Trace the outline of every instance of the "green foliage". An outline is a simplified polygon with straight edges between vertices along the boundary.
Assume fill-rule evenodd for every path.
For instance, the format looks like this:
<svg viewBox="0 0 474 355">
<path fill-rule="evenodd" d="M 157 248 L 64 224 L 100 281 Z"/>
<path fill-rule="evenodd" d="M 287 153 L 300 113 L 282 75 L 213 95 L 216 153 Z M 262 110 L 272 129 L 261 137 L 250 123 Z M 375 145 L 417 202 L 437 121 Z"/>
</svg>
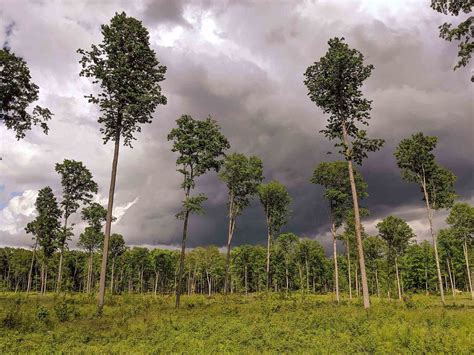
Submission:
<svg viewBox="0 0 474 355">
<path fill-rule="evenodd" d="M 252 156 L 248 157 L 243 154 L 237 153 L 233 153 L 230 155 L 226 156 L 222 169 L 219 175 L 222 180 L 226 183 L 229 193 L 229 203 L 231 210 L 231 216 L 234 217 L 238 215 L 249 205 L 251 200 L 256 193 L 259 186 L 263 179 L 263 168 L 262 161 L 258 157 Z"/>
<path fill-rule="evenodd" d="M 49 312 L 47 308 L 41 305 L 39 305 L 36 311 L 36 318 L 39 320 L 43 322 L 47 322 L 49 319 Z"/>
<path fill-rule="evenodd" d="M 437 142 L 437 137 L 426 136 L 420 132 L 414 134 L 409 138 L 403 139 L 398 146 L 394 154 L 397 160 L 397 164 L 401 171 L 403 179 L 410 182 L 414 182 L 420 185 L 422 192 L 426 189 L 429 204 L 431 208 L 435 209 L 448 208 L 452 206 L 456 197 L 454 190 L 454 183 L 456 179 L 454 174 L 440 166 L 436 163 L 434 154 L 432 152 L 436 146 Z M 427 200 L 424 194 L 423 199 Z"/>
<path fill-rule="evenodd" d="M 14 130 L 18 140 L 25 137 L 25 132 L 31 129 L 32 125 L 40 125 L 44 133 L 47 134 L 49 129 L 46 122 L 51 119 L 52 114 L 49 109 L 38 106 L 34 107 L 31 113 L 28 112 L 28 106 L 38 99 L 39 87 L 32 82 L 29 69 L 26 63 L 22 58 L 18 57 L 7 48 L 2 48 L 0 52 L 0 119 L 5 125 L 7 129 Z"/>
<path fill-rule="evenodd" d="M 65 322 L 71 320 L 75 318 L 79 315 L 78 310 L 75 304 L 73 299 L 62 299 L 55 303 L 54 308 L 55 313 L 59 322 Z"/>
<path fill-rule="evenodd" d="M 58 245 L 58 238 L 60 234 L 60 219 L 62 214 L 55 197 L 50 187 L 45 187 L 39 191 L 35 204 L 38 215 L 33 221 L 28 223 L 25 229 L 27 233 L 31 233 L 36 239 L 38 243 L 43 250 L 44 256 L 47 258 L 51 257 Z"/>
<path fill-rule="evenodd" d="M 289 206 L 291 202 L 291 198 L 285 186 L 277 181 L 272 181 L 266 184 L 261 184 L 258 188 L 258 192 L 260 200 L 264 208 L 267 220 L 267 226 L 271 235 L 278 234 L 283 225 L 287 223 L 290 213 Z"/>
<path fill-rule="evenodd" d="M 100 84 L 101 91 L 98 95 L 91 94 L 86 96 L 91 103 L 98 104 L 102 114 L 97 121 L 102 125 L 101 132 L 104 136 L 104 144 L 111 140 L 116 141 L 123 137 L 125 145 L 130 146 L 136 132 L 141 132 L 141 124 L 151 123 L 153 117 L 152 114 L 158 104 L 166 104 L 166 97 L 162 95 L 159 83 L 165 79 L 166 67 L 161 65 L 156 58 L 156 54 L 150 47 L 148 30 L 136 19 L 128 16 L 123 12 L 119 14 L 117 12 L 109 25 L 102 25 L 103 40 L 99 45 L 92 44 L 90 52 L 79 48 L 78 53 L 82 55 L 80 62 L 82 69 L 79 75 L 93 78 L 93 84 Z"/>
<path fill-rule="evenodd" d="M 415 234 L 409 225 L 401 218 L 392 216 L 388 216 L 381 222 L 377 223 L 377 228 L 379 232 L 379 236 L 387 243 L 387 247 L 390 255 L 397 257 L 403 255 L 410 242 L 415 238 Z"/>
<path fill-rule="evenodd" d="M 321 185 L 325 188 L 324 192 L 324 196 L 329 202 L 333 222 L 336 228 L 342 225 L 348 211 L 352 209 L 352 196 L 348 170 L 348 165 L 346 161 L 336 161 L 332 162 L 322 162 L 314 170 L 313 175 L 310 181 L 315 184 Z M 368 196 L 367 191 L 367 185 L 362 176 L 356 169 L 353 169 L 354 173 L 354 178 L 359 198 L 363 199 Z"/>
<path fill-rule="evenodd" d="M 321 131 L 330 140 L 338 140 L 335 146 L 340 148 L 340 153 L 348 160 L 361 164 L 363 159 L 367 157 L 367 153 L 379 150 L 385 141 L 378 139 L 369 139 L 365 131 L 357 127 L 357 122 L 367 126 L 370 118 L 371 101 L 364 98 L 360 88 L 365 80 L 369 78 L 373 69 L 373 65 L 364 65 L 364 56 L 358 50 L 349 48 L 348 44 L 344 42 L 344 38 L 335 37 L 328 41 L 329 48 L 326 54 L 306 70 L 304 82 L 308 89 L 308 95 L 313 102 L 329 115 L 328 123 L 325 129 Z M 349 145 L 348 137 L 353 139 Z"/>
<path fill-rule="evenodd" d="M 435 297 L 414 295 L 406 303 L 386 302 L 374 297 L 371 309 L 368 313 L 355 303 L 345 301 L 336 306 L 328 296 L 306 295 L 303 299 L 299 293 L 291 293 L 285 297 L 278 295 L 228 295 L 224 301 L 223 297 L 183 296 L 184 308 L 175 310 L 169 296 L 136 295 L 130 296 L 119 295 L 113 296 L 100 317 L 95 316 L 96 305 L 94 301 L 78 294 L 69 296 L 75 300 L 78 311 L 74 321 L 60 322 L 55 316 L 48 325 L 34 318 L 35 301 L 22 304 L 24 321 L 14 329 L 0 328 L 0 353 L 27 353 L 31 352 L 48 353 L 62 352 L 75 353 L 258 353 L 304 353 L 311 349 L 332 353 L 469 353 L 474 346 L 471 335 L 473 311 L 465 298 L 459 299 L 456 306 L 442 308 Z M 41 297 L 31 294 L 32 300 L 37 300 L 42 306 L 52 309 L 56 301 L 51 296 Z M 4 313 L 12 304 L 13 295 L 5 295 L 0 300 L 0 317 L 4 318 Z"/>
<path fill-rule="evenodd" d="M 468 65 L 470 61 L 474 47 L 473 36 L 474 38 L 474 16 L 468 16 L 468 18 L 462 21 L 456 26 L 453 27 L 453 24 L 446 22 L 439 26 L 440 33 L 440 37 L 450 42 L 453 40 L 459 41 L 458 47 L 459 49 L 458 54 L 459 62 L 455 65 L 454 70 Z M 445 15 L 458 16 L 460 13 L 469 14 L 473 11 L 474 3 L 472 0 L 431 0 L 431 8 L 436 11 Z M 470 80 L 474 82 L 474 76 L 472 76 Z"/>
<path fill-rule="evenodd" d="M 110 236 L 110 242 L 109 253 L 111 260 L 115 259 L 119 257 L 125 252 L 126 248 L 125 242 L 123 236 L 115 233 Z"/>
<path fill-rule="evenodd" d="M 447 219 L 447 222 L 451 227 L 453 231 L 457 238 L 461 240 L 466 240 L 467 244 L 472 243 L 474 232 L 474 207 L 473 207 L 466 203 L 456 203 L 451 210 Z"/>
</svg>

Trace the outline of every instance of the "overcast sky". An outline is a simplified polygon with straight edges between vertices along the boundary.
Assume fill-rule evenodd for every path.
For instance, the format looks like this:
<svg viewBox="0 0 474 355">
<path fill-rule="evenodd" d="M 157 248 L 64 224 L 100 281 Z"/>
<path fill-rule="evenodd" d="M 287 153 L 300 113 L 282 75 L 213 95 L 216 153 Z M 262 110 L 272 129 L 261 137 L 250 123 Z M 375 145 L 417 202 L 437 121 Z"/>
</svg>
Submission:
<svg viewBox="0 0 474 355">
<path fill-rule="evenodd" d="M 184 196 L 180 188 L 181 177 L 176 171 L 174 154 L 166 137 L 180 115 L 186 113 L 200 119 L 210 115 L 216 119 L 230 142 L 232 150 L 262 157 L 266 181 L 277 179 L 287 186 L 293 198 L 291 221 L 283 230 L 316 239 L 326 246 L 329 240 L 327 207 L 320 188 L 308 182 L 318 162 L 338 159 L 331 144 L 318 131 L 324 127 L 327 117 L 309 99 L 303 82 L 305 69 L 326 52 L 328 38 L 344 36 L 350 46 L 359 49 L 375 69 L 362 90 L 373 103 L 369 135 L 387 140 L 382 150 L 369 156 L 361 170 L 369 185 L 369 197 L 364 203 L 372 213 L 363 221 L 367 232 L 375 234 L 377 221 L 391 214 L 405 218 L 421 239 L 428 238 L 428 227 L 419 189 L 414 185 L 402 181 L 392 153 L 401 139 L 419 131 L 440 137 L 436 154 L 441 164 L 457 174 L 456 190 L 461 200 L 473 203 L 473 135 L 473 86 L 470 82 L 470 67 L 453 72 L 457 50 L 456 45 L 438 38 L 438 25 L 450 18 L 431 11 L 428 0 L 304 1 L 120 1 L 44 1 L 0 0 L 0 41 L 28 62 L 33 80 L 40 88 L 40 105 L 48 107 L 54 114 L 47 137 L 37 128 L 29 132 L 23 141 L 15 141 L 14 133 L 0 126 L 0 245 L 29 246 L 32 238 L 24 233 L 24 225 L 34 218 L 34 203 L 38 189 L 50 185 L 60 199 L 60 181 L 53 166 L 65 158 L 80 160 L 90 169 L 99 185 L 98 201 L 106 205 L 113 149 L 112 143 L 104 145 L 99 131 L 98 110 L 83 97 L 95 89 L 88 79 L 79 77 L 78 48 L 88 49 L 90 45 L 101 41 L 100 25 L 109 22 L 114 13 L 122 11 L 141 20 L 150 31 L 151 43 L 160 62 L 168 68 L 162 87 L 169 104 L 157 107 L 152 125 L 145 125 L 132 149 L 122 146 L 119 160 L 114 215 L 119 217 L 112 230 L 123 234 L 128 244 L 176 247 L 180 242 L 182 225 L 175 217 Z M 208 194 L 205 215 L 191 217 L 188 246 L 224 245 L 226 238 L 226 189 L 213 172 L 197 180 L 197 191 Z M 235 244 L 264 242 L 266 237 L 264 214 L 256 199 L 237 221 Z M 77 213 L 73 248 L 84 226 Z M 446 212 L 438 212 L 436 219 L 437 228 L 442 227 Z"/>
</svg>

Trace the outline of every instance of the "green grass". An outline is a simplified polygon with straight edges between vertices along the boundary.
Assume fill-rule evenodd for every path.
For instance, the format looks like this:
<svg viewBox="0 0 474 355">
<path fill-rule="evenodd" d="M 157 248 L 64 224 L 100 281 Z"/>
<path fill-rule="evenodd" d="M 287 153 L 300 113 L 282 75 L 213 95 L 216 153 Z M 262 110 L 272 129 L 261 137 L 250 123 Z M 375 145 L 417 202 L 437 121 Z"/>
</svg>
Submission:
<svg viewBox="0 0 474 355">
<path fill-rule="evenodd" d="M 403 302 L 373 299 L 373 305 L 369 312 L 365 311 L 359 301 L 350 302 L 345 301 L 338 305 L 331 301 L 331 296 L 311 295 L 302 296 L 296 293 L 286 297 L 282 294 L 231 295 L 225 300 L 221 295 L 210 298 L 202 296 L 183 297 L 182 307 L 178 310 L 173 309 L 173 297 L 145 295 L 126 295 L 110 297 L 102 315 L 97 316 L 95 298 L 80 294 L 61 296 L 49 296 L 0 294 L 0 353 L 34 352 L 39 353 L 65 352 L 168 353 L 285 353 L 289 352 L 306 353 L 352 353 L 357 352 L 380 353 L 474 353 L 474 302 L 460 297 L 443 308 L 436 296 L 413 296 L 407 303 Z"/>
</svg>

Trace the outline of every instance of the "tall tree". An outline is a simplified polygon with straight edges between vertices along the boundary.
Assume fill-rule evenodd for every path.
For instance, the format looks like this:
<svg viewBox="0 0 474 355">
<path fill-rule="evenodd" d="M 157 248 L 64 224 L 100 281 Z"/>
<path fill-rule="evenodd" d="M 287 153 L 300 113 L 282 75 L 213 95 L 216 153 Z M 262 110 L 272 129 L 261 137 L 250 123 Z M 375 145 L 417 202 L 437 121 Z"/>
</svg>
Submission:
<svg viewBox="0 0 474 355">
<path fill-rule="evenodd" d="M 185 198 L 182 204 L 182 210 L 177 214 L 177 218 L 182 219 L 184 223 L 183 226 L 182 243 L 178 277 L 176 285 L 176 307 L 179 307 L 182 288 L 182 282 L 184 267 L 185 251 L 187 235 L 188 220 L 190 213 L 202 213 L 202 203 L 208 198 L 202 194 L 194 196 L 190 195 L 191 191 L 195 186 L 195 182 L 196 178 L 211 170 L 218 171 L 223 163 L 223 159 L 224 151 L 231 147 L 224 135 L 220 132 L 220 128 L 214 120 L 210 117 L 204 120 L 195 120 L 189 115 L 184 115 L 176 120 L 177 127 L 172 129 L 168 136 L 168 140 L 173 142 L 172 151 L 179 154 L 176 163 L 178 167 L 177 171 L 183 175 L 183 181 L 181 186 L 184 191 Z"/>
<path fill-rule="evenodd" d="M 226 183 L 228 190 L 228 213 L 229 221 L 227 241 L 226 268 L 224 286 L 224 293 L 228 293 L 231 244 L 236 224 L 236 219 L 250 203 L 252 198 L 257 192 L 258 187 L 263 179 L 263 169 L 262 162 L 258 157 L 252 156 L 248 157 L 243 154 L 237 153 L 233 153 L 225 158 L 222 170 L 219 175 L 222 180 Z"/>
<path fill-rule="evenodd" d="M 367 125 L 370 118 L 371 101 L 364 98 L 361 89 L 362 84 L 371 74 L 374 65 L 364 65 L 364 56 L 358 50 L 349 48 L 343 39 L 338 37 L 329 40 L 329 49 L 325 56 L 308 68 L 305 73 L 305 81 L 310 99 L 326 113 L 329 114 L 328 124 L 322 132 L 329 140 L 336 140 L 336 146 L 347 161 L 355 219 L 356 236 L 362 283 L 364 307 L 369 308 L 370 304 L 361 234 L 361 228 L 358 195 L 353 170 L 352 163 L 361 164 L 363 159 L 367 157 L 367 153 L 379 150 L 383 144 L 383 139 L 369 139 L 365 130 L 359 128 L 357 124 Z"/>
<path fill-rule="evenodd" d="M 466 203 L 456 203 L 451 210 L 447 219 L 447 222 L 451 227 L 454 234 L 461 242 L 463 246 L 463 252 L 465 260 L 466 271 L 468 280 L 468 285 L 471 293 L 471 297 L 474 301 L 474 294 L 469 263 L 469 255 L 468 251 L 474 240 L 473 238 L 474 230 L 474 207 L 473 207 Z"/>
<path fill-rule="evenodd" d="M 440 33 L 440 37 L 450 42 L 453 40 L 459 41 L 458 61 L 454 68 L 454 70 L 468 65 L 474 50 L 474 44 L 473 40 L 474 36 L 474 17 L 470 15 L 456 26 L 446 22 L 439 26 Z M 469 14 L 473 11 L 474 5 L 474 0 L 431 0 L 431 8 L 440 13 L 445 15 L 458 16 L 460 13 Z M 474 75 L 472 75 L 470 80 L 474 82 Z"/>
<path fill-rule="evenodd" d="M 62 214 L 52 190 L 49 186 L 40 190 L 35 203 L 35 207 L 38 215 L 33 221 L 28 223 L 25 229 L 27 233 L 32 233 L 35 237 L 43 253 L 43 256 L 41 272 L 41 293 L 45 293 L 47 288 L 48 260 L 50 259 L 57 247 L 57 242 L 60 232 L 60 219 Z"/>
<path fill-rule="evenodd" d="M 270 284 L 270 258 L 272 241 L 274 236 L 278 234 L 283 226 L 287 223 L 290 213 L 289 206 L 291 202 L 291 198 L 285 186 L 277 181 L 272 181 L 266 184 L 261 184 L 258 188 L 259 197 L 265 211 L 267 228 L 267 247 L 266 270 L 266 288 L 268 292 Z"/>
<path fill-rule="evenodd" d="M 57 163 L 55 167 L 56 172 L 61 175 L 62 195 L 62 200 L 60 204 L 63 212 L 64 224 L 58 243 L 60 254 L 57 283 L 56 291 L 60 292 L 61 288 L 61 284 L 63 261 L 64 249 L 67 245 L 67 240 L 72 234 L 71 228 L 68 228 L 68 220 L 71 215 L 76 213 L 81 203 L 86 204 L 90 202 L 94 194 L 97 193 L 97 185 L 93 179 L 92 175 L 89 170 L 81 162 L 66 159 L 61 163 Z"/>
<path fill-rule="evenodd" d="M 331 221 L 331 233 L 333 237 L 334 281 L 335 285 L 336 299 L 338 303 L 340 299 L 339 290 L 339 281 L 337 259 L 337 229 L 341 226 L 345 219 L 347 212 L 352 209 L 351 183 L 347 171 L 347 161 L 336 161 L 334 162 L 321 162 L 315 169 L 310 182 L 321 185 L 325 188 L 324 196 L 329 202 Z M 363 179 L 362 175 L 354 169 L 354 179 L 359 198 L 363 199 L 368 195 L 366 191 L 367 185 Z"/>
<path fill-rule="evenodd" d="M 38 100 L 39 92 L 39 87 L 31 81 L 30 72 L 26 62 L 6 48 L 2 48 L 0 52 L 0 120 L 5 124 L 6 128 L 14 131 L 18 140 L 25 137 L 25 132 L 31 129 L 33 125 L 39 125 L 46 135 L 49 129 L 46 122 L 51 119 L 52 114 L 48 108 L 44 108 L 36 105 L 30 114 L 27 109 L 33 102 Z"/>
<path fill-rule="evenodd" d="M 93 264 L 93 257 L 94 251 L 98 249 L 103 245 L 104 235 L 102 231 L 103 223 L 106 221 L 107 211 L 104 207 L 97 203 L 92 203 L 82 210 L 82 219 L 88 222 L 88 227 L 86 227 L 84 232 L 80 236 L 78 245 L 84 248 L 88 254 L 88 271 L 86 289 L 88 293 L 91 291 Z"/>
<path fill-rule="evenodd" d="M 373 281 L 375 281 L 375 286 L 377 297 L 380 297 L 379 267 L 379 264 L 383 257 L 385 253 L 386 248 L 386 244 L 383 240 L 376 236 L 371 236 L 364 239 L 364 253 L 365 251 L 367 269 L 372 272 L 373 276 Z"/>
<path fill-rule="evenodd" d="M 93 78 L 93 83 L 100 83 L 101 90 L 99 94 L 86 96 L 90 102 L 99 105 L 101 113 L 98 122 L 103 125 L 101 131 L 105 144 L 111 139 L 114 143 L 114 151 L 107 209 L 108 213 L 105 232 L 99 288 L 99 308 L 103 308 L 105 292 L 108 253 L 111 230 L 113 204 L 120 144 L 120 139 L 123 138 L 125 146 L 132 147 L 132 141 L 136 132 L 140 132 L 142 124 L 151 123 L 154 111 L 158 104 L 166 104 L 166 97 L 162 95 L 159 83 L 165 79 L 166 67 L 160 64 L 150 46 L 148 30 L 136 19 L 128 16 L 123 12 L 111 18 L 111 25 L 102 25 L 103 41 L 97 45 L 92 45 L 90 51 L 79 49 L 78 53 L 82 55 L 80 62 L 83 67 L 79 75 Z"/>
<path fill-rule="evenodd" d="M 402 299 L 402 291 L 400 282 L 399 265 L 399 259 L 405 252 L 410 242 L 415 236 L 414 232 L 408 224 L 402 218 L 391 216 L 389 216 L 377 224 L 379 235 L 387 244 L 388 254 L 388 262 L 389 266 L 394 261 L 396 276 L 397 288 L 399 301 Z"/>
<path fill-rule="evenodd" d="M 419 132 L 401 141 L 394 154 L 403 179 L 407 181 L 416 183 L 420 186 L 426 206 L 428 219 L 433 242 L 440 294 L 443 305 L 445 302 L 443 284 L 440 266 L 436 234 L 433 228 L 433 211 L 445 208 L 450 208 L 453 204 L 456 196 L 454 190 L 454 184 L 456 177 L 449 171 L 438 165 L 432 152 L 437 143 L 437 137 L 425 136 L 423 133 Z"/>
</svg>

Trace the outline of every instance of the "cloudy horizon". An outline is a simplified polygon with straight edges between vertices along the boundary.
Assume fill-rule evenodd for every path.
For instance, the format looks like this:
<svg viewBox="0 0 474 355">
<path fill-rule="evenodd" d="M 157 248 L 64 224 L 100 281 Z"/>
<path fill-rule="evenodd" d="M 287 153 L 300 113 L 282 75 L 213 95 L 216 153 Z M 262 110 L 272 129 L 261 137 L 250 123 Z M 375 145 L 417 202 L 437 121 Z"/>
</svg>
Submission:
<svg viewBox="0 0 474 355">
<path fill-rule="evenodd" d="M 458 177 L 455 187 L 461 201 L 474 202 L 473 85 L 470 81 L 472 66 L 453 71 L 457 58 L 457 45 L 438 38 L 438 26 L 443 22 L 457 20 L 434 12 L 427 1 L 258 1 L 158 1 L 56 2 L 3 0 L 0 4 L 0 41 L 28 63 L 33 81 L 40 87 L 39 103 L 54 112 L 48 136 L 35 127 L 19 142 L 13 132 L 0 128 L 0 246 L 31 246 L 31 237 L 24 232 L 25 225 L 34 218 L 34 202 L 39 188 L 51 186 L 59 201 L 61 193 L 60 179 L 54 168 L 55 163 L 70 159 L 82 161 L 91 171 L 100 189 L 95 201 L 106 205 L 113 151 L 113 143 L 103 144 L 97 121 L 99 110 L 83 97 L 95 89 L 89 79 L 79 77 L 80 70 L 78 48 L 86 49 L 101 41 L 100 25 L 109 22 L 115 12 L 124 12 L 144 22 L 150 33 L 150 41 L 160 63 L 167 66 L 166 80 L 160 84 L 169 104 L 157 107 L 152 124 L 143 126 L 132 149 L 122 146 L 119 159 L 114 214 L 118 219 L 112 226 L 112 232 L 123 234 L 127 244 L 174 248 L 181 243 L 182 222 L 174 218 L 183 198 L 175 162 L 176 158 L 166 137 L 179 116 L 186 113 L 200 119 L 212 115 L 232 145 L 230 150 L 258 156 L 263 160 L 265 181 L 277 179 L 287 186 L 293 199 L 291 220 L 284 230 L 315 239 L 327 247 L 330 240 L 327 203 L 322 196 L 322 189 L 308 182 L 318 162 L 340 159 L 332 145 L 320 132 L 328 118 L 308 99 L 303 72 L 326 52 L 328 38 L 344 36 L 350 47 L 360 50 L 375 69 L 363 88 L 365 96 L 373 100 L 369 136 L 386 139 L 383 150 L 371 154 L 360 169 L 368 183 L 369 196 L 363 203 L 372 213 L 362 221 L 368 234 L 376 234 L 376 223 L 390 214 L 405 218 L 420 239 L 429 239 L 428 223 L 418 186 L 402 181 L 392 153 L 401 140 L 418 131 L 439 137 L 436 155 L 439 162 Z M 213 172 L 198 179 L 196 192 L 207 193 L 206 214 L 190 217 L 188 247 L 211 245 L 224 246 L 227 237 L 226 188 Z M 238 219 L 234 245 L 264 243 L 266 239 L 265 219 L 260 202 L 256 199 Z M 78 212 L 72 219 L 76 224 L 71 248 L 75 246 L 83 227 Z M 443 228 L 447 211 L 436 212 L 435 228 Z"/>
</svg>

